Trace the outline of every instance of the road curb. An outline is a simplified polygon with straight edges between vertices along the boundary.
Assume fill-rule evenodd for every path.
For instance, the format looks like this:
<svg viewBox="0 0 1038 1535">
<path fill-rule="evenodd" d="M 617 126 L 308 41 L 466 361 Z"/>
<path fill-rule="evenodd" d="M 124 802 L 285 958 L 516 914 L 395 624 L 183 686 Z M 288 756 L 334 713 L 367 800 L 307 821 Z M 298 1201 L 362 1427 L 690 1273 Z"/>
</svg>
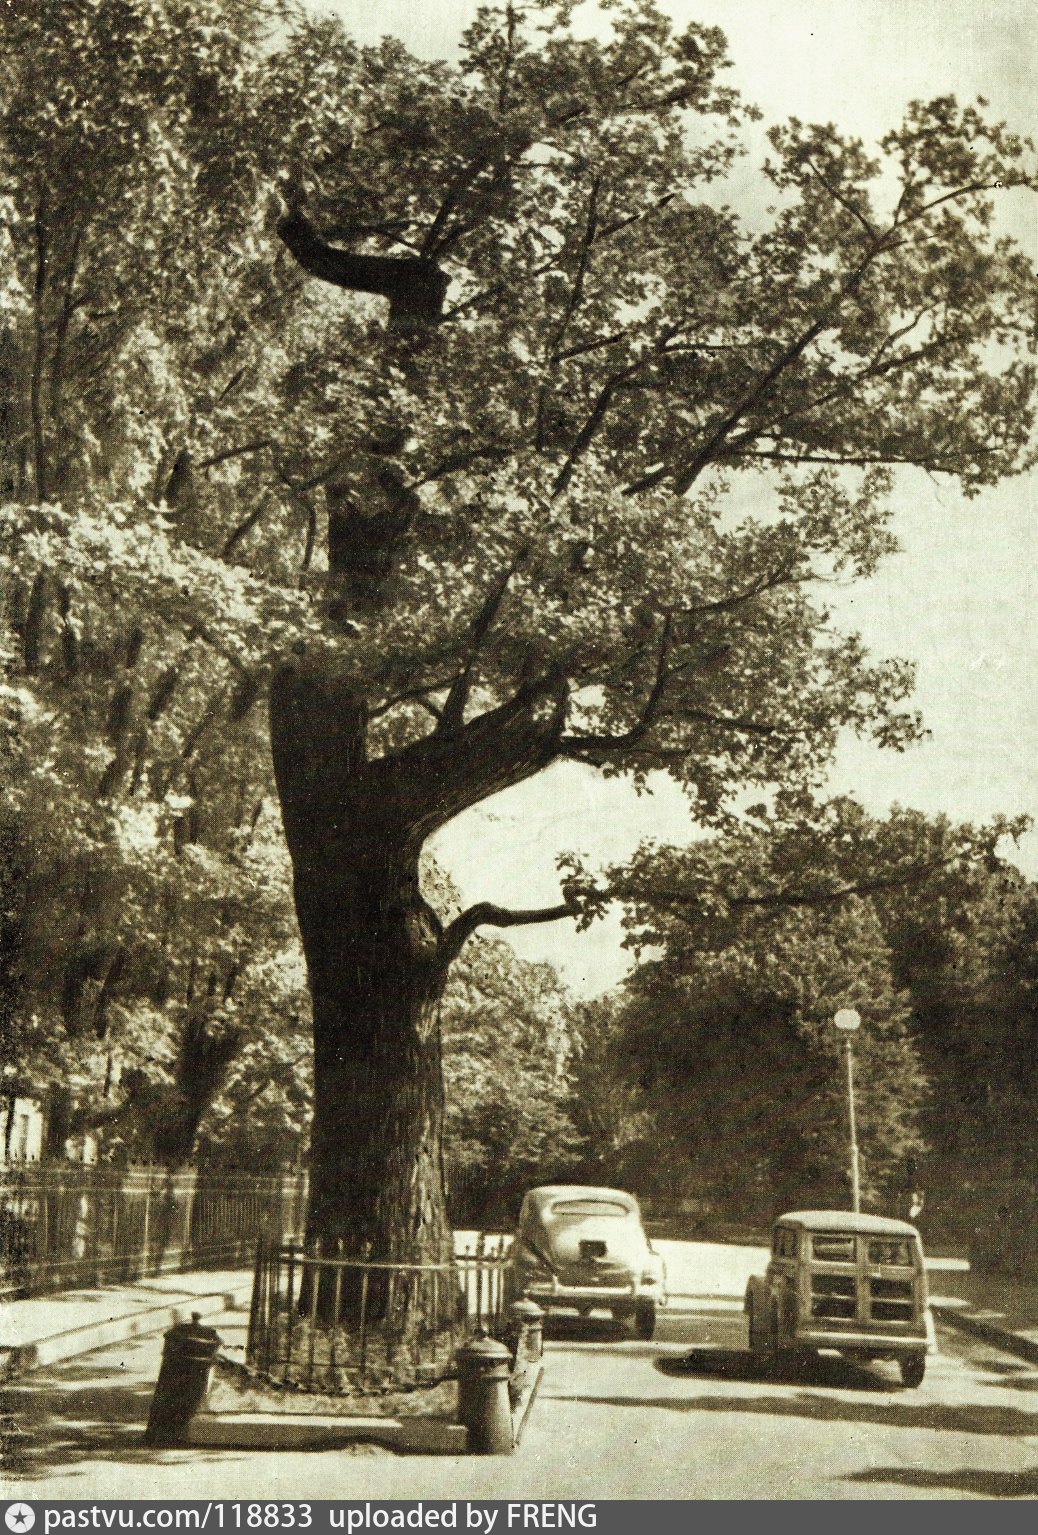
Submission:
<svg viewBox="0 0 1038 1535">
<path fill-rule="evenodd" d="M 532 1377 L 522 1393 L 513 1413 L 513 1449 L 518 1449 L 544 1376 L 544 1362 L 542 1357 L 534 1367 Z"/>
<path fill-rule="evenodd" d="M 172 1325 L 190 1320 L 194 1313 L 207 1318 L 226 1311 L 239 1309 L 252 1290 L 250 1283 L 230 1291 L 198 1295 L 182 1294 L 174 1301 L 169 1301 L 128 1314 L 95 1321 L 31 1342 L 0 1349 L 0 1375 L 6 1379 L 24 1371 L 46 1366 L 133 1338 L 159 1332 Z"/>
<path fill-rule="evenodd" d="M 467 1449 L 467 1431 L 463 1425 L 422 1418 L 401 1419 L 255 1411 L 231 1413 L 200 1412 L 191 1420 L 182 1446 L 192 1448 L 273 1451 L 318 1451 L 339 1449 L 360 1443 L 378 1444 L 399 1453 L 465 1456 Z"/>
<path fill-rule="evenodd" d="M 931 1309 L 942 1322 L 968 1333 L 1032 1363 L 1038 1364 L 1038 1341 L 1034 1340 L 1001 1327 L 965 1307 L 931 1303 Z"/>
</svg>

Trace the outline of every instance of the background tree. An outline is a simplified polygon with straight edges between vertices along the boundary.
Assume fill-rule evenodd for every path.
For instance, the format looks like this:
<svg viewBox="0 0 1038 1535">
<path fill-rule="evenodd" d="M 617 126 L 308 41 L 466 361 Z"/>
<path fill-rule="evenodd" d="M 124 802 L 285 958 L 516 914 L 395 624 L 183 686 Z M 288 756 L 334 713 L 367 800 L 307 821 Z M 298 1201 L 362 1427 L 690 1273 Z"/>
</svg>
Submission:
<svg viewBox="0 0 1038 1535">
<path fill-rule="evenodd" d="M 891 991 L 878 924 L 856 902 L 836 916 L 787 918 L 779 931 L 755 934 L 682 977 L 655 978 L 648 966 L 626 1018 L 625 1038 L 642 1087 L 671 1141 L 685 1150 L 688 1172 L 684 1191 L 733 1218 L 771 1218 L 789 1208 L 849 1206 L 846 1092 L 841 1057 L 829 1009 L 832 983 L 864 991 L 870 999 L 855 1051 L 862 1191 L 866 1207 L 892 1212 L 903 1188 L 907 1156 L 920 1152 L 919 1109 L 925 1082 L 908 1035 L 908 1010 Z"/>
<path fill-rule="evenodd" d="M 1029 181 L 1026 144 L 949 99 L 913 106 L 874 154 L 834 130 L 793 123 L 773 131 L 760 189 L 775 211 L 749 230 L 723 200 L 740 120 L 718 31 L 694 26 L 678 36 L 649 0 L 617 6 L 605 41 L 575 37 L 566 0 L 480 8 L 457 66 L 419 63 L 394 42 L 359 50 L 333 22 L 300 17 L 264 39 L 260 13 L 216 0 L 73 0 L 56 29 L 46 0 L 5 13 L 3 164 L 13 187 L 10 238 L 12 540 L 29 583 L 103 573 L 121 606 L 201 638 L 212 669 L 214 719 L 239 712 L 271 676 L 271 744 L 313 1006 L 315 1095 L 310 1233 L 395 1258 L 448 1251 L 440 1156 L 444 1103 L 436 1013 L 451 965 L 477 927 L 558 917 L 578 903 L 518 914 L 481 904 L 446 921 L 419 891 L 420 851 L 431 833 L 467 808 L 565 758 L 637 778 L 662 766 L 686 784 L 698 820 L 715 824 L 744 785 L 810 782 L 845 726 L 897 746 L 913 736 L 906 667 L 868 661 L 858 638 L 833 634 L 823 583 L 868 575 L 888 548 L 887 467 L 907 463 L 954 475 L 972 492 L 1029 462 L 1033 281 L 1028 262 L 992 231 L 993 197 Z M 395 289 L 363 297 L 342 253 L 420 264 L 430 302 L 393 306 Z M 44 676 L 54 673 L 62 602 L 49 606 Z M 740 477 L 754 512 L 739 519 L 728 493 Z"/>
<path fill-rule="evenodd" d="M 977 858 L 960 878 L 927 881 L 919 886 L 911 903 L 885 898 L 877 903 L 898 984 L 906 990 L 912 1005 L 912 1030 L 932 1090 L 922 1118 L 929 1153 L 918 1174 L 928 1191 L 927 1215 L 934 1227 L 959 1240 L 969 1239 L 976 1225 L 995 1227 L 994 1243 L 1013 1264 L 1032 1260 L 1038 1241 L 1035 1229 L 1035 1127 L 1038 1110 L 1038 1080 L 1034 1071 L 1037 1015 L 1034 979 L 1036 950 L 1035 885 L 1000 859 Z M 941 823 L 922 823 L 931 847 L 940 845 L 948 831 Z"/>
<path fill-rule="evenodd" d="M 460 955 L 444 994 L 442 1009 L 446 1095 L 445 1131 L 452 1215 L 469 1223 L 508 1227 L 514 1222 L 521 1196 L 531 1184 L 565 1180 L 579 1164 L 580 1142 L 573 1121 L 572 1055 L 575 1011 L 552 966 L 521 961 L 505 942 L 478 938 Z"/>
<path fill-rule="evenodd" d="M 247 663 L 256 646 L 245 589 L 231 577 L 232 529 L 205 527 L 215 504 L 196 495 L 193 479 L 206 473 L 204 452 L 194 464 L 183 434 L 195 445 L 251 345 L 240 314 L 280 299 L 264 262 L 248 259 L 248 227 L 257 194 L 256 167 L 242 151 L 233 122 L 246 90 L 241 64 L 260 39 L 257 7 L 39 3 L 7 7 L 2 26 L 0 369 L 6 402 L 0 426 L 0 568 L 4 609 L 3 822 L 8 880 L 4 910 L 5 1061 L 48 1111 L 50 1149 L 59 1152 L 68 1136 L 101 1131 L 109 1153 L 180 1163 L 193 1153 L 198 1124 L 240 1049 L 269 1023 L 256 980 L 296 938 L 264 729 Z M 223 486 L 221 510 L 241 520 L 232 488 Z"/>
<path fill-rule="evenodd" d="M 936 975 L 949 982 L 948 949 L 960 998 L 969 985 L 963 935 L 989 929 L 993 890 L 1000 890 L 1003 933 L 1016 925 L 1005 916 L 1006 893 L 1021 888 L 1020 876 L 999 856 L 998 847 L 1023 824 L 1000 821 L 979 829 L 897 808 L 885 819 L 871 818 L 851 799 L 819 805 L 801 795 L 782 793 L 770 807 L 752 806 L 739 828 L 682 849 L 649 847 L 611 875 L 610 888 L 627 906 L 628 943 L 652 956 L 631 975 L 613 1020 L 607 1063 L 647 1120 L 627 1163 L 637 1167 L 641 1143 L 675 1149 L 658 1191 L 704 1198 L 716 1209 L 770 1216 L 781 1206 L 846 1199 L 846 1104 L 839 1045 L 831 1020 L 838 1007 L 856 1006 L 865 1020 L 855 1043 L 865 1198 L 882 1209 L 897 1210 L 910 1189 L 922 1186 L 925 1143 L 934 1135 L 928 1164 L 934 1185 L 961 1188 L 966 1166 L 948 1166 L 948 1142 L 968 1144 L 973 1156 L 995 1156 L 997 1138 L 970 1108 L 969 1095 L 1000 1073 L 1005 1024 L 979 1022 L 962 1007 L 941 1017 L 933 989 Z M 994 995 L 990 984 L 972 998 L 978 1012 Z"/>
<path fill-rule="evenodd" d="M 615 1049 L 660 1141 L 677 1155 L 669 1197 L 685 1194 L 724 1214 L 771 1219 L 781 1208 L 838 1205 L 847 1201 L 847 1109 L 840 1046 L 831 1021 L 839 1006 L 856 1006 L 865 1020 L 856 1044 L 858 1114 L 865 1200 L 888 1205 L 902 1185 L 906 1160 L 920 1151 L 919 1119 L 925 1081 L 908 1032 L 908 1000 L 895 992 L 882 931 L 872 903 L 848 882 L 847 845 L 827 846 L 825 832 L 865 821 L 856 806 L 844 801 L 808 829 L 804 822 L 777 824 L 763 810 L 739 831 L 686 849 L 645 849 L 615 881 L 628 906 L 631 943 L 663 952 L 637 968 L 624 988 Z M 871 865 L 867 883 L 892 881 L 894 870 Z M 805 858 L 807 841 L 814 842 L 814 861 Z M 666 1179 L 653 1190 L 667 1196 Z"/>
<path fill-rule="evenodd" d="M 240 1044 L 216 1092 L 210 1098 L 197 1130 L 195 1157 L 202 1165 L 229 1171 L 272 1171 L 305 1164 L 312 1111 L 312 1054 L 308 1041 L 309 1002 L 302 954 L 294 934 L 292 943 L 278 954 L 269 953 L 250 969 L 246 991 L 239 1000 L 239 1011 L 249 1019 L 249 1029 L 242 1028 Z"/>
<path fill-rule="evenodd" d="M 309 1006 L 292 915 L 288 869 L 261 743 L 253 730 L 225 728 L 217 741 L 189 740 L 203 707 L 189 661 L 165 668 L 149 692 L 148 667 L 117 659 L 121 630 L 84 589 L 77 592 L 85 658 L 67 675 L 61 664 L 6 692 L 5 801 L 0 821 L 8 852 L 4 914 L 5 1013 L 0 1054 L 18 1091 L 42 1099 L 48 1120 L 48 1151 L 60 1155 L 67 1139 L 91 1134 L 107 1154 L 178 1165 L 193 1156 L 199 1123 L 241 1051 L 276 1054 L 275 1041 L 290 1022 L 296 1036 Z M 96 783 L 114 760 L 111 694 L 125 701 L 119 729 L 134 740 L 124 782 L 98 796 Z M 176 697 L 161 702 L 161 689 L 176 672 Z M 17 582 L 4 549 L 0 565 Z"/>
<path fill-rule="evenodd" d="M 580 1004 L 576 1011 L 572 1060 L 573 1091 L 570 1110 L 583 1143 L 579 1182 L 627 1187 L 645 1196 L 665 1188 L 667 1203 L 680 1198 L 689 1184 L 687 1147 L 666 1138 L 667 1131 L 655 1114 L 655 1103 L 627 1054 L 623 988 L 618 989 Z"/>
</svg>

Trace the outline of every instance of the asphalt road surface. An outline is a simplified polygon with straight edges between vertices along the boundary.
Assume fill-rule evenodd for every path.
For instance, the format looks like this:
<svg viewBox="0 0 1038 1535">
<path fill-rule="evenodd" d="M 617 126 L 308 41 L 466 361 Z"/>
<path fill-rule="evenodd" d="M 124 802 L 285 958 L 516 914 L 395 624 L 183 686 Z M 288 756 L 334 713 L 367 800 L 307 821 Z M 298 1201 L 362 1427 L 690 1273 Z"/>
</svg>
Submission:
<svg viewBox="0 0 1038 1535">
<path fill-rule="evenodd" d="M 6 1389 L 2 1405 L 9 1428 L 7 1471 L 0 1489 L 10 1498 L 85 1499 L 101 1497 L 269 1499 L 286 1498 L 562 1499 L 637 1498 L 776 1499 L 1038 1497 L 1038 1369 L 964 1335 L 944 1330 L 922 1388 L 905 1391 L 893 1365 L 856 1366 L 829 1355 L 781 1378 L 749 1362 L 738 1294 L 760 1259 L 752 1250 L 663 1242 L 675 1297 L 651 1344 L 630 1340 L 605 1318 L 552 1324 L 545 1377 L 519 1449 L 513 1458 L 400 1457 L 373 1447 L 310 1454 L 148 1450 L 140 1439 L 158 1369 L 160 1339 L 132 1342 L 26 1376 Z"/>
</svg>

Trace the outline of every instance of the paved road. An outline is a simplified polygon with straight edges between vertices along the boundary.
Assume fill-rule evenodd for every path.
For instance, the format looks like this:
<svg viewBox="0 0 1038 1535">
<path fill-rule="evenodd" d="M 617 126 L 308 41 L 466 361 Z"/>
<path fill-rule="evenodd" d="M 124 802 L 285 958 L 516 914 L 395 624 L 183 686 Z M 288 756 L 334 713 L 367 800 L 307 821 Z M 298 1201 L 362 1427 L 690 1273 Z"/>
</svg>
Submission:
<svg viewBox="0 0 1038 1535">
<path fill-rule="evenodd" d="M 16 1413 L 30 1436 L 5 1490 L 12 1496 L 87 1498 L 96 1496 L 270 1498 L 290 1496 L 353 1498 L 420 1497 L 427 1499 L 653 1497 L 702 1498 L 945 1498 L 1038 1496 L 1038 1370 L 962 1335 L 946 1333 L 920 1390 L 905 1392 L 889 1364 L 862 1368 L 828 1357 L 787 1378 L 767 1378 L 748 1364 L 742 1315 L 731 1299 L 757 1262 L 753 1251 L 666 1244 L 676 1302 L 651 1344 L 626 1340 L 606 1321 L 554 1325 L 545 1381 L 518 1454 L 509 1460 L 398 1458 L 376 1449 L 304 1455 L 144 1450 L 139 1439 L 158 1365 L 159 1340 L 143 1340 L 39 1372 L 7 1390 L 5 1407 Z"/>
</svg>

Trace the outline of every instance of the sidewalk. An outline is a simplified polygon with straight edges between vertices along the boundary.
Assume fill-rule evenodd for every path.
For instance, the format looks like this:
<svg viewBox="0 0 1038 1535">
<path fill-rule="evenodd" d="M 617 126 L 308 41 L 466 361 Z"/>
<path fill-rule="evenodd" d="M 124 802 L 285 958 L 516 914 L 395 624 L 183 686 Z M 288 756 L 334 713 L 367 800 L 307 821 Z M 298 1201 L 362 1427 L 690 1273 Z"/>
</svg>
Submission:
<svg viewBox="0 0 1038 1535">
<path fill-rule="evenodd" d="M 248 1305 L 253 1275 L 247 1269 L 158 1275 L 126 1285 L 84 1289 L 0 1303 L 0 1374 L 51 1364 L 131 1337 L 158 1332 L 197 1313 L 204 1318 Z"/>
<path fill-rule="evenodd" d="M 949 1269 L 938 1259 L 935 1265 L 928 1264 L 932 1308 L 937 1320 L 968 1332 L 1033 1363 L 1038 1363 L 1038 1283 L 1005 1276 L 973 1273 L 964 1263 Z"/>
</svg>

